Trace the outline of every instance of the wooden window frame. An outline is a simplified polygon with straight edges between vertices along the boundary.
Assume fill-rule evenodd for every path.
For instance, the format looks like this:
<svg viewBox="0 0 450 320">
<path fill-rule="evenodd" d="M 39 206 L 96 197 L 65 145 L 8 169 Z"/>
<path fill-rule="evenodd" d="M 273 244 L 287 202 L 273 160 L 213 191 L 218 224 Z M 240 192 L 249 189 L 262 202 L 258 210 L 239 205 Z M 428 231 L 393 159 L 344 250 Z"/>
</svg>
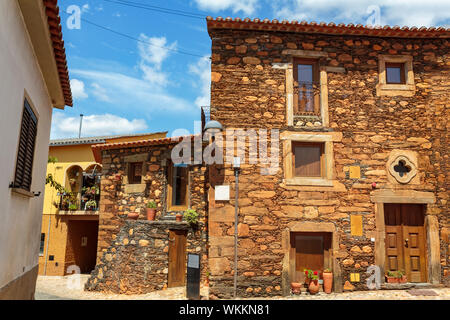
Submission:
<svg viewBox="0 0 450 320">
<path fill-rule="evenodd" d="M 321 92 L 320 77 L 319 60 L 310 58 L 294 58 L 293 61 L 293 112 L 293 116 L 309 115 L 313 115 L 320 116 L 321 112 L 321 100 Z M 298 79 L 298 65 L 312 65 L 313 80 L 312 78 L 313 90 L 313 107 L 314 111 L 299 111 L 299 95 L 298 86 L 299 88 Z M 316 94 L 315 89 L 318 89 Z"/>
<path fill-rule="evenodd" d="M 390 62 L 386 62 L 385 65 L 386 83 L 389 84 L 406 84 L 405 69 L 405 63 L 398 63 Z M 387 69 L 389 68 L 399 68 L 400 70 L 400 82 L 392 82 L 388 81 L 388 76 Z"/>
<path fill-rule="evenodd" d="M 292 144 L 292 175 L 293 177 L 302 178 L 326 178 L 325 165 L 325 142 L 307 142 L 293 141 Z M 295 148 L 298 147 L 303 147 L 314 147 L 319 146 L 320 148 L 320 175 L 308 176 L 304 175 L 298 176 L 295 173 L 295 167 L 296 169 L 295 162 Z"/>
<path fill-rule="evenodd" d="M 416 88 L 414 80 L 413 63 L 413 57 L 408 55 L 381 55 L 381 53 L 378 57 L 379 62 L 378 81 L 376 88 L 376 92 L 377 96 L 394 96 L 413 97 L 415 94 Z M 404 68 L 400 75 L 404 77 L 404 83 L 387 83 L 386 66 L 389 65 L 394 65 L 397 64 L 402 64 Z"/>
<path fill-rule="evenodd" d="M 167 187 L 168 185 L 167 200 L 167 210 L 170 211 L 184 211 L 188 209 L 189 205 L 189 190 L 190 185 L 189 172 L 189 167 L 185 167 L 186 171 L 186 188 L 185 201 L 185 205 L 172 205 L 173 191 L 173 172 L 175 167 L 172 163 L 168 168 L 168 180 Z"/>
<path fill-rule="evenodd" d="M 141 184 L 142 182 L 142 175 L 144 168 L 144 164 L 141 162 L 130 162 L 128 165 L 128 184 Z M 136 176 L 135 173 L 135 167 L 136 165 L 140 165 L 141 167 L 141 173 L 139 181 L 135 180 L 137 181 L 134 180 Z"/>
<path fill-rule="evenodd" d="M 38 118 L 30 103 L 28 102 L 27 98 L 24 99 L 20 131 L 19 140 L 16 157 L 16 165 L 15 169 L 14 180 L 10 187 L 16 190 L 22 190 L 28 193 L 31 191 L 33 172 L 33 168 L 36 145 L 38 122 Z"/>
</svg>

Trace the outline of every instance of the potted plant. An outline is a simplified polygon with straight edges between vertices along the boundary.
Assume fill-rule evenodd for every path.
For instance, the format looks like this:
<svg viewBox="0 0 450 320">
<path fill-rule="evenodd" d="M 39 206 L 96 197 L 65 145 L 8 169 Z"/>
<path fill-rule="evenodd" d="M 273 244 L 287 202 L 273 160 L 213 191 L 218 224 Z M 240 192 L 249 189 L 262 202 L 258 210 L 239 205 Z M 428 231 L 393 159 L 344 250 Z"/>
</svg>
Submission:
<svg viewBox="0 0 450 320">
<path fill-rule="evenodd" d="M 407 278 L 405 272 L 403 271 L 397 271 L 397 274 L 396 274 L 398 282 L 401 283 L 405 283 L 407 282 Z"/>
<path fill-rule="evenodd" d="M 386 275 L 386 279 L 387 283 L 398 283 L 398 280 L 396 272 L 390 271 L 388 271 Z"/>
<path fill-rule="evenodd" d="M 291 282 L 291 290 L 292 294 L 300 294 L 301 292 L 301 290 L 302 284 L 298 282 Z"/>
<path fill-rule="evenodd" d="M 326 268 L 323 273 L 323 284 L 325 293 L 330 294 L 332 290 L 333 279 L 333 275 L 330 269 Z"/>
<path fill-rule="evenodd" d="M 72 203 L 71 203 L 68 208 L 70 211 L 76 211 L 77 209 L 77 205 Z"/>
<path fill-rule="evenodd" d="M 318 282 L 319 278 L 318 271 L 314 271 L 306 269 L 305 270 L 305 275 L 310 279 L 308 289 L 311 295 L 312 294 L 317 294 L 319 291 L 320 286 Z"/>
<path fill-rule="evenodd" d="M 88 210 L 95 210 L 97 206 L 96 201 L 94 200 L 90 200 L 88 201 L 87 201 L 85 205 L 87 211 Z"/>
<path fill-rule="evenodd" d="M 184 212 L 184 214 L 185 220 L 191 225 L 197 225 L 198 223 L 199 214 L 193 209 L 189 209 Z"/>
<path fill-rule="evenodd" d="M 177 213 L 176 216 L 176 220 L 177 222 L 181 222 L 183 218 L 183 215 L 181 213 Z"/>
<path fill-rule="evenodd" d="M 128 219 L 135 220 L 137 220 L 139 217 L 139 213 L 135 212 L 129 212 L 127 215 Z"/>
<path fill-rule="evenodd" d="M 304 269 L 305 277 L 305 286 L 308 287 L 310 282 L 313 271 L 309 269 Z"/>
<path fill-rule="evenodd" d="M 153 201 L 148 201 L 146 205 L 147 220 L 152 221 L 156 220 L 155 219 L 156 211 L 156 203 Z"/>
</svg>

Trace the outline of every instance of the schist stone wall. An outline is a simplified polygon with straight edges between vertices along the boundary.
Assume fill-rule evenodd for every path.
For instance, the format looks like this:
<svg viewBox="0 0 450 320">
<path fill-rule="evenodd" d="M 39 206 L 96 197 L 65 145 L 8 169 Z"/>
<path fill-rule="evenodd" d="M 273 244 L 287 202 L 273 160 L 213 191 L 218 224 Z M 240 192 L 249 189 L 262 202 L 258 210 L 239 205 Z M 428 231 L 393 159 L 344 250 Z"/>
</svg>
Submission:
<svg viewBox="0 0 450 320">
<path fill-rule="evenodd" d="M 175 212 L 167 212 L 167 181 L 170 156 L 174 144 L 166 144 L 126 148 L 107 149 L 102 151 L 103 174 L 101 182 L 101 197 L 100 202 L 97 265 L 86 288 L 90 290 L 119 292 L 124 293 L 142 293 L 163 288 L 167 284 L 168 244 L 169 230 L 177 230 L 183 225 L 188 231 L 186 248 L 187 252 L 201 253 L 202 261 L 207 261 L 206 239 L 206 218 L 205 169 L 200 166 L 189 166 L 189 188 L 188 193 L 190 208 L 195 209 L 199 214 L 199 223 L 197 229 L 187 228 L 184 223 L 175 223 Z M 141 184 L 128 184 L 128 164 L 134 162 L 143 162 Z M 156 222 L 146 222 L 146 204 L 150 201 L 155 201 L 157 205 Z M 129 221 L 127 215 L 131 212 L 136 212 L 140 214 L 138 221 Z M 206 263 L 202 263 L 202 281 L 206 278 Z"/>
<path fill-rule="evenodd" d="M 280 142 L 280 168 L 275 175 L 260 175 L 260 165 L 243 164 L 240 175 L 239 196 L 239 239 L 238 296 L 258 296 L 287 294 L 289 290 L 289 233 L 297 231 L 333 231 L 333 253 L 334 290 L 366 289 L 367 267 L 376 263 L 377 255 L 383 256 L 384 226 L 377 226 L 377 203 L 387 198 L 382 195 L 415 199 L 425 196 L 428 249 L 428 282 L 443 282 L 448 269 L 448 193 L 449 181 L 446 175 L 449 169 L 448 148 L 448 111 L 450 75 L 449 41 L 445 39 L 403 39 L 389 38 L 315 35 L 275 32 L 211 29 L 212 57 L 211 119 L 221 122 L 225 128 L 264 129 L 279 129 L 281 138 L 297 134 L 329 135 L 332 142 L 332 186 L 288 185 L 285 180 L 285 161 L 284 140 Z M 299 122 L 288 125 L 286 96 L 288 79 L 286 71 L 294 55 L 306 53 L 318 58 L 321 70 L 326 70 L 327 78 L 329 125 Z M 219 202 L 209 201 L 209 237 L 210 293 L 219 297 L 231 297 L 233 284 L 233 237 L 234 201 Z M 414 74 L 415 90 L 411 96 L 393 94 L 380 96 L 377 92 L 380 55 L 411 55 Z M 418 171 L 409 183 L 399 183 L 389 171 L 390 160 L 399 155 L 406 155 Z M 233 169 L 229 166 L 210 168 L 210 185 L 230 184 L 234 188 Z M 361 273 L 360 282 L 350 283 L 350 273 Z"/>
<path fill-rule="evenodd" d="M 86 290 L 118 293 L 123 294 L 142 294 L 167 288 L 168 273 L 169 265 L 168 260 L 169 230 L 187 230 L 187 252 L 200 253 L 204 245 L 201 233 L 194 230 L 185 222 L 163 221 L 135 221 L 127 220 L 124 224 L 112 245 L 106 250 L 85 286 Z M 206 275 L 203 271 L 203 280 Z"/>
</svg>

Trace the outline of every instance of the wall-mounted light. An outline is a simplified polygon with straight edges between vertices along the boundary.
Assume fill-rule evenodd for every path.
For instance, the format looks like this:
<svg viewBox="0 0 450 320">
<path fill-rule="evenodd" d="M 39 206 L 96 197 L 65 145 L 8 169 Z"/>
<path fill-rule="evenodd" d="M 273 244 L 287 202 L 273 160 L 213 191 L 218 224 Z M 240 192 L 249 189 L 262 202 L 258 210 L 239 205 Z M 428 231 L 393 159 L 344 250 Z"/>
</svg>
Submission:
<svg viewBox="0 0 450 320">
<path fill-rule="evenodd" d="M 204 142 L 208 142 L 210 137 L 217 133 L 219 133 L 223 131 L 223 127 L 221 123 L 217 121 L 214 120 L 207 122 L 204 128 L 204 135 L 205 133 L 203 140 Z M 207 132 L 207 136 L 206 134 Z"/>
</svg>

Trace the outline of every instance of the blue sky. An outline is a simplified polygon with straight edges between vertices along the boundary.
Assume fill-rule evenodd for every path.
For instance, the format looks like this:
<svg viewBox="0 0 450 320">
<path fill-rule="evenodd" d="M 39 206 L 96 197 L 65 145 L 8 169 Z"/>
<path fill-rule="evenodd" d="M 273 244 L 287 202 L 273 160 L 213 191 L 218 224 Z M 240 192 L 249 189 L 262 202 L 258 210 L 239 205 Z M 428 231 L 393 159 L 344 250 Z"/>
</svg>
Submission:
<svg viewBox="0 0 450 320">
<path fill-rule="evenodd" d="M 74 102 L 73 108 L 67 106 L 64 111 L 56 110 L 53 117 L 51 139 L 77 137 L 80 113 L 84 114 L 82 136 L 89 136 L 166 131 L 171 135 L 174 130 L 181 128 L 194 132 L 194 121 L 200 120 L 200 105 L 209 105 L 210 65 L 209 61 L 211 42 L 207 32 L 205 19 L 201 19 L 147 10 L 115 3 L 122 0 L 60 0 L 59 5 Z M 427 1 L 419 0 L 341 1 L 319 0 L 157 0 L 124 0 L 129 4 L 138 3 L 172 9 L 204 16 L 241 17 L 315 21 L 362 24 L 378 21 L 383 25 L 450 26 L 450 2 L 439 0 Z M 71 15 L 66 10 L 73 5 L 80 7 L 82 21 L 79 29 L 68 29 L 67 20 Z M 127 35 L 140 40 L 135 41 L 92 25 L 85 20 Z M 181 54 L 176 51 L 182 51 L 190 54 Z"/>
</svg>

